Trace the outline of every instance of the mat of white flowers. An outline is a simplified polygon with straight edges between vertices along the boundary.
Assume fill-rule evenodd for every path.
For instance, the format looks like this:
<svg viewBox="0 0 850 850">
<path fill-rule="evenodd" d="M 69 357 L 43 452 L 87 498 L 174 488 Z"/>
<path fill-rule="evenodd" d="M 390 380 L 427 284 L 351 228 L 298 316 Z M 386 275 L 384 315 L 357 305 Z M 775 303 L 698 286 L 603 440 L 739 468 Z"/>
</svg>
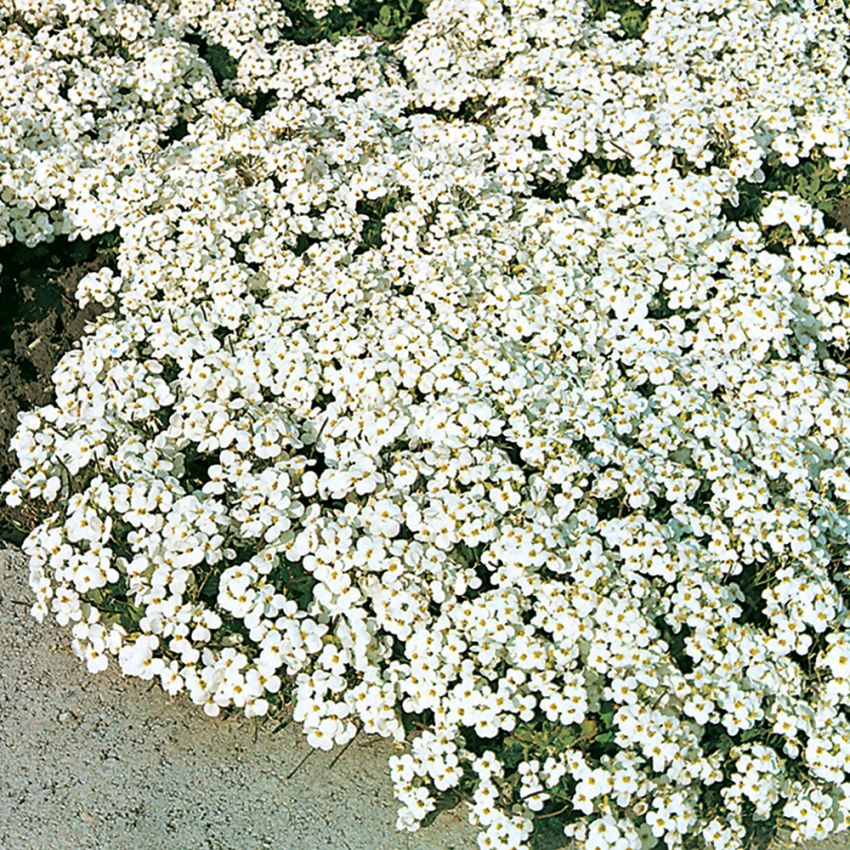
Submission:
<svg viewBox="0 0 850 850">
<path fill-rule="evenodd" d="M 1 0 L 0 18 L 0 243 L 118 233 L 118 263 L 84 277 L 77 296 L 109 307 L 55 370 L 56 403 L 24 415 L 12 445 L 21 466 L 3 489 L 9 505 L 41 498 L 53 511 L 25 540 L 37 619 L 51 614 L 73 631 L 73 647 L 95 673 L 116 657 L 122 671 L 186 693 L 212 717 L 232 706 L 259 717 L 289 701 L 313 746 L 343 745 L 360 731 L 407 742 L 391 763 L 401 829 L 415 830 L 442 798 L 463 797 L 483 848 L 526 849 L 537 818 L 556 818 L 581 849 L 752 848 L 787 826 L 794 841 L 850 827 L 850 534 L 849 235 L 797 193 L 767 191 L 755 216 L 741 214 L 740 188 L 757 192 L 771 158 L 787 169 L 816 160 L 842 181 L 850 168 L 849 9 L 841 0 L 651 0 L 642 34 L 629 36 L 618 14 L 594 15 L 586 0 L 437 0 L 397 44 L 365 36 L 301 45 L 285 38 L 286 14 L 275 0 Z M 223 79 L 202 56 L 200 42 L 228 51 L 236 71 Z"/>
</svg>

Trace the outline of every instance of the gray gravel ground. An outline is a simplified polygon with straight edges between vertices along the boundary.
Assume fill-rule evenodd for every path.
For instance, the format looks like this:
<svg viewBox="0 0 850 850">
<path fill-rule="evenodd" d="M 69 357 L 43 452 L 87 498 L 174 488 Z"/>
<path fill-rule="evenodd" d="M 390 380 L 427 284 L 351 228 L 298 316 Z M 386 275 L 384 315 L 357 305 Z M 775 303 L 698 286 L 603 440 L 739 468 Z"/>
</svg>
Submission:
<svg viewBox="0 0 850 850">
<path fill-rule="evenodd" d="M 441 814 L 430 828 L 412 836 L 394 831 L 396 807 L 386 765 L 393 743 L 373 738 L 357 739 L 330 769 L 335 754 L 311 750 L 293 723 L 277 733 L 261 727 L 254 741 L 254 722 L 244 718 L 210 719 L 184 695 L 174 698 L 140 680 L 122 677 L 116 667 L 96 676 L 88 673 L 69 648 L 69 635 L 53 624 L 39 624 L 30 617 L 25 560 L 15 553 L 0 552 L 0 850 L 452 850 L 473 850 L 474 834 L 461 809 Z M 291 780 L 286 778 L 307 753 L 313 753 Z"/>
<path fill-rule="evenodd" d="M 294 723 L 277 732 L 260 726 L 255 740 L 253 721 L 238 717 L 211 720 L 184 697 L 171 698 L 158 688 L 123 676 L 115 668 L 93 677 L 70 651 L 67 634 L 52 624 L 31 620 L 25 561 L 17 552 L 0 552 L 0 850 L 475 850 L 474 831 L 466 822 L 462 808 L 441 814 L 430 828 L 412 836 L 394 831 L 395 807 L 386 765 L 393 744 L 375 739 L 356 740 L 331 768 L 335 754 L 310 750 Z M 842 836 L 798 850 L 850 850 L 850 838 Z M 313 753 L 291 779 L 287 777 L 307 753 Z M 555 850 L 562 842 L 546 842 L 538 850 Z"/>
</svg>

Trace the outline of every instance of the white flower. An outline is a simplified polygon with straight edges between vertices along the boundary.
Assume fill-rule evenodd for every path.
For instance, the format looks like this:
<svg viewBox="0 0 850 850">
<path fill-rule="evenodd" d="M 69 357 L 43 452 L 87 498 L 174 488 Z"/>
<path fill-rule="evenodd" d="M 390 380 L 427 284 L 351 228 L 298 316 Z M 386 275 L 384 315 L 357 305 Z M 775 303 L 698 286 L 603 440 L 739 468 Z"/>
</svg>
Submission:
<svg viewBox="0 0 850 850">
<path fill-rule="evenodd" d="M 769 173 L 810 159 L 842 180 L 850 163 L 843 17 L 814 3 L 780 13 L 766 0 L 653 4 L 640 39 L 617 14 L 598 20 L 585 2 L 435 0 L 397 44 L 359 36 L 293 47 L 284 6 L 271 0 L 195 4 L 27 6 L 25 28 L 1 11 L 0 66 L 16 70 L 4 79 L 0 245 L 92 237 L 113 229 L 119 245 L 109 264 L 81 279 L 77 297 L 109 308 L 56 367 L 56 403 L 23 415 L 12 445 L 21 466 L 1 490 L 12 507 L 43 498 L 54 512 L 27 537 L 34 614 L 73 627 L 73 648 L 96 671 L 117 653 L 121 670 L 187 693 L 211 717 L 235 708 L 262 717 L 294 681 L 296 717 L 313 745 L 327 750 L 362 730 L 406 742 L 405 713 L 434 718 L 391 764 L 402 828 L 416 830 L 444 792 L 473 776 L 471 815 L 482 847 L 527 848 L 533 813 L 566 797 L 581 817 L 569 831 L 581 847 L 636 848 L 689 835 L 717 850 L 748 847 L 742 806 L 794 819 L 799 837 L 825 835 L 848 808 L 839 788 L 850 745 L 840 712 L 850 693 L 841 620 L 848 483 L 848 241 L 802 196 L 761 191 Z M 543 728 L 557 737 L 511 770 L 500 746 Z M 186 31 L 229 51 L 236 75 L 221 86 Z M 725 780 L 709 821 L 701 812 L 703 786 Z M 741 196 L 762 192 L 762 219 L 747 221 L 752 199 L 730 216 Z M 768 728 L 782 740 L 768 752 L 743 733 Z M 770 242 L 778 225 L 790 227 L 794 243 L 781 255 Z M 708 746 L 707 725 L 725 730 L 733 747 Z M 319 18 L 342 2 L 309 0 Z M 706 77 L 706 55 L 723 50 Z"/>
</svg>

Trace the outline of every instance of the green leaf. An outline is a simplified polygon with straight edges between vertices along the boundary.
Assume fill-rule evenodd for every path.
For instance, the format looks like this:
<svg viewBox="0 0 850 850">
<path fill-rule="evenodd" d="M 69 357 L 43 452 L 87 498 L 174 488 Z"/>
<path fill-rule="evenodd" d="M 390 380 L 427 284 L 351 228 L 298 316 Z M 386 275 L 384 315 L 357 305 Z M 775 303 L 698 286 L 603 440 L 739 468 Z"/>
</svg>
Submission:
<svg viewBox="0 0 850 850">
<path fill-rule="evenodd" d="M 211 44 L 207 49 L 205 58 L 218 84 L 221 85 L 225 82 L 236 77 L 238 67 L 237 63 L 226 48 L 220 45 L 215 44 Z"/>
<path fill-rule="evenodd" d="M 642 33 L 644 25 L 644 19 L 641 10 L 631 9 L 622 14 L 621 21 L 624 31 L 630 35 L 638 35 Z"/>
</svg>

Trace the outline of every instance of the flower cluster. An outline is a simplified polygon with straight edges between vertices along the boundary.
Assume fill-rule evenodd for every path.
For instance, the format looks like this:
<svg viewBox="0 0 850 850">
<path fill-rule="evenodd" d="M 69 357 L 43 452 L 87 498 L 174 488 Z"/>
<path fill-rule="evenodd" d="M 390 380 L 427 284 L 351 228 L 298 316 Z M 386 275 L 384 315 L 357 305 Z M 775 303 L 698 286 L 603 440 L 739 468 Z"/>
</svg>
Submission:
<svg viewBox="0 0 850 850">
<path fill-rule="evenodd" d="M 586 0 L 438 0 L 396 46 L 361 36 L 302 46 L 284 39 L 286 15 L 275 2 L 11 1 L 1 8 L 0 242 L 119 231 L 117 262 L 82 279 L 78 297 L 108 308 L 55 370 L 56 403 L 24 415 L 12 445 L 21 466 L 3 488 L 8 504 L 39 496 L 55 510 L 25 541 L 38 619 L 50 614 L 73 628 L 73 647 L 94 672 L 116 657 L 122 671 L 186 693 L 211 716 L 233 706 L 259 717 L 281 702 L 285 682 L 311 745 L 330 749 L 362 731 L 408 742 L 391 764 L 401 829 L 416 830 L 444 792 L 465 791 L 481 848 L 524 850 L 538 815 L 557 813 L 582 850 L 680 848 L 694 835 L 710 850 L 748 848 L 761 823 L 792 826 L 791 839 L 818 837 L 850 827 L 850 520 L 850 381 L 850 238 L 800 197 L 776 192 L 755 221 L 735 215 L 741 183 L 761 183 L 771 160 L 823 159 L 843 179 L 850 169 L 850 101 L 845 35 L 850 13 L 840 0 L 651 0 L 641 37 L 629 37 L 616 13 L 600 17 Z M 198 42 L 228 50 L 236 71 L 218 81 Z M 779 226 L 791 234 L 782 252 L 768 238 Z"/>
</svg>

